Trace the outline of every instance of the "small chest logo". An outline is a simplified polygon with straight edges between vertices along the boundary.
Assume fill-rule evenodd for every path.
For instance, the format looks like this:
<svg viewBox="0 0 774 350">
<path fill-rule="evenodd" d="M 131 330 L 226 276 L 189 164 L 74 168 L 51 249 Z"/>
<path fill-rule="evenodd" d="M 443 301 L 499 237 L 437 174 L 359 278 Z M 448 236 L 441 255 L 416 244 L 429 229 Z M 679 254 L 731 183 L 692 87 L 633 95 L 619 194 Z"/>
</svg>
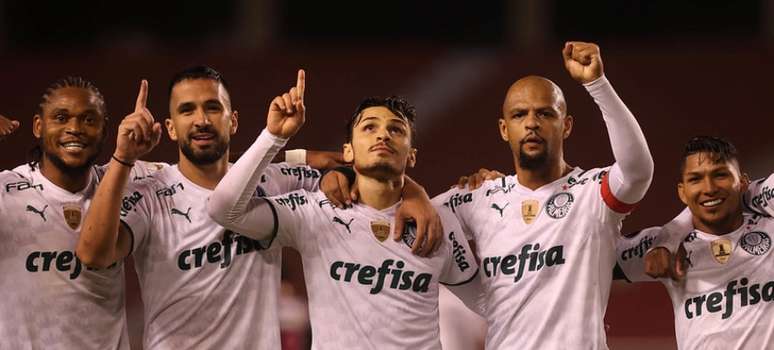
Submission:
<svg viewBox="0 0 774 350">
<path fill-rule="evenodd" d="M 350 232 L 351 234 L 351 230 L 350 226 L 351 224 L 354 220 L 354 218 L 351 219 L 347 222 L 346 222 L 342 219 L 338 217 L 334 217 L 333 220 L 333 222 L 344 226 L 349 234 Z"/>
<path fill-rule="evenodd" d="M 568 192 L 561 192 L 552 196 L 548 201 L 546 205 L 546 213 L 551 217 L 555 219 L 560 219 L 566 216 L 570 210 L 574 201 L 574 198 L 572 194 Z"/>
<path fill-rule="evenodd" d="M 712 241 L 710 246 L 713 256 L 718 263 L 723 264 L 727 263 L 730 257 L 732 248 L 731 241 L 724 238 L 723 238 Z"/>
<path fill-rule="evenodd" d="M 739 242 L 740 246 L 747 252 L 750 254 L 759 256 L 764 254 L 770 250 L 771 244 L 771 239 L 766 233 L 758 231 L 748 232 L 742 236 Z"/>
<path fill-rule="evenodd" d="M 501 207 L 496 203 L 492 203 L 491 206 L 491 208 L 496 210 L 499 213 L 502 218 L 503 216 L 503 212 L 505 209 L 509 204 L 510 203 L 506 203 Z"/>
<path fill-rule="evenodd" d="M 189 207 L 186 212 L 183 212 L 179 210 L 176 208 L 171 208 L 171 214 L 182 216 L 190 223 L 191 223 L 191 220 L 189 215 L 190 213 L 191 207 Z"/>
<path fill-rule="evenodd" d="M 46 205 L 41 209 L 39 210 L 31 205 L 27 205 L 26 207 L 26 211 L 34 213 L 38 215 L 42 218 L 44 222 L 47 221 L 45 214 L 45 210 L 47 209 L 48 205 Z"/>
<path fill-rule="evenodd" d="M 539 206 L 539 201 L 532 199 L 522 201 L 521 206 L 522 220 L 527 224 L 531 224 L 534 220 L 538 214 Z"/>
<path fill-rule="evenodd" d="M 70 228 L 74 230 L 77 229 L 81 222 L 82 217 L 82 213 L 81 208 L 79 205 L 72 204 L 68 204 L 63 206 L 63 214 L 65 221 Z"/>
<path fill-rule="evenodd" d="M 381 242 L 385 241 L 389 235 L 390 231 L 390 226 L 389 222 L 383 221 L 372 221 L 370 224 L 372 232 L 377 239 Z"/>
</svg>

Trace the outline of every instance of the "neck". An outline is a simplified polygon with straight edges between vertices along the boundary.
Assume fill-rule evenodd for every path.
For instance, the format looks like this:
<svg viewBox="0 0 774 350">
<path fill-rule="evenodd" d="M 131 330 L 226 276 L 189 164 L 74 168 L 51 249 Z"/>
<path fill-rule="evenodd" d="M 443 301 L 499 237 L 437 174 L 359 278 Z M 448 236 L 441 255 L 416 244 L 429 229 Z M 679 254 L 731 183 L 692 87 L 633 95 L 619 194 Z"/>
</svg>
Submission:
<svg viewBox="0 0 774 350">
<path fill-rule="evenodd" d="M 72 193 L 78 192 L 84 189 L 88 185 L 90 178 L 90 171 L 91 167 L 86 167 L 83 171 L 76 173 L 69 173 L 63 171 L 49 161 L 43 156 L 40 161 L 40 170 L 41 174 L 54 184 Z"/>
<path fill-rule="evenodd" d="M 694 227 L 703 232 L 714 235 L 722 235 L 730 233 L 736 230 L 744 224 L 744 218 L 741 209 L 738 212 L 721 222 L 714 223 L 704 222 L 695 216 L 693 218 Z"/>
<path fill-rule="evenodd" d="M 376 209 L 381 210 L 390 207 L 399 201 L 401 197 L 404 181 L 402 176 L 393 179 L 383 180 L 377 179 L 372 177 L 368 177 L 358 173 L 356 183 L 357 189 L 359 192 L 359 201 L 364 204 Z"/>
<path fill-rule="evenodd" d="M 179 150 L 179 160 L 178 167 L 181 173 L 190 181 L 197 185 L 210 190 L 214 190 L 218 183 L 225 175 L 228 169 L 229 152 L 227 150 L 222 158 L 212 163 L 204 165 L 196 164 L 192 162 Z"/>
<path fill-rule="evenodd" d="M 517 177 L 517 181 L 523 186 L 532 190 L 533 190 L 555 181 L 569 173 L 572 169 L 564 160 L 561 155 L 556 159 L 549 159 L 544 166 L 537 169 L 527 169 L 520 166 L 516 155 L 514 153 L 514 161 Z"/>
</svg>

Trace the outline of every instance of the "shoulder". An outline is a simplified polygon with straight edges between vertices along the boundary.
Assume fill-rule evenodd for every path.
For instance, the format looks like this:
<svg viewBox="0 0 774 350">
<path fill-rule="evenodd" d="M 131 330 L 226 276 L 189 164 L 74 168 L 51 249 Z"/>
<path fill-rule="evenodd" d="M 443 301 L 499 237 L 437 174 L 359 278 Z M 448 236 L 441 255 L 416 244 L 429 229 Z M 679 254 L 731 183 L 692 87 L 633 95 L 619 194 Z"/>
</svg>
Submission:
<svg viewBox="0 0 774 350">
<path fill-rule="evenodd" d="M 319 207 L 321 208 L 330 203 L 321 191 L 310 192 L 304 189 L 302 189 L 267 198 L 272 204 L 283 206 L 294 211 L 300 208 L 310 208 Z"/>
<path fill-rule="evenodd" d="M 0 196 L 13 195 L 32 188 L 42 189 L 41 184 L 35 184 L 30 173 L 35 170 L 25 163 L 11 170 L 4 170 L 0 172 Z"/>
</svg>

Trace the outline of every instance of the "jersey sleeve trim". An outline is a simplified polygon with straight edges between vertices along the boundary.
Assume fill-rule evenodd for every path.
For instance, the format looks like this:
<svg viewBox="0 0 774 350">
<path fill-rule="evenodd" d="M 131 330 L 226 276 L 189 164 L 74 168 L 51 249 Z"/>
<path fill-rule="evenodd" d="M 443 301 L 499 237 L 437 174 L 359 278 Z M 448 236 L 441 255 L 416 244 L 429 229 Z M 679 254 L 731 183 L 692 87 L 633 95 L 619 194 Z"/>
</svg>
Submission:
<svg viewBox="0 0 774 350">
<path fill-rule="evenodd" d="M 639 202 L 631 204 L 625 203 L 617 199 L 611 190 L 608 182 L 609 172 L 602 177 L 601 191 L 601 195 L 603 200 L 608 207 L 612 210 L 616 212 L 621 214 L 625 214 L 629 213 L 635 209 Z"/>
<path fill-rule="evenodd" d="M 127 256 L 129 256 L 133 253 L 134 249 L 135 240 L 133 231 L 129 225 L 125 222 L 123 220 L 119 220 L 122 226 L 126 228 L 130 238 L 130 248 L 128 254 L 127 252 Z M 121 257 L 124 258 L 126 257 Z"/>
<path fill-rule="evenodd" d="M 279 220 L 277 210 L 274 206 L 269 199 L 262 197 L 260 198 L 265 201 L 268 205 L 271 210 L 273 218 L 273 226 L 271 234 L 269 238 L 262 241 L 266 242 L 265 249 L 268 249 L 273 243 L 277 236 L 278 232 Z"/>
<path fill-rule="evenodd" d="M 476 278 L 477 278 L 479 273 L 479 269 L 476 269 L 475 273 L 473 273 L 471 277 L 466 280 L 456 283 L 449 283 L 441 282 L 439 281 L 440 284 L 447 286 L 458 286 L 466 284 L 472 281 Z"/>
</svg>

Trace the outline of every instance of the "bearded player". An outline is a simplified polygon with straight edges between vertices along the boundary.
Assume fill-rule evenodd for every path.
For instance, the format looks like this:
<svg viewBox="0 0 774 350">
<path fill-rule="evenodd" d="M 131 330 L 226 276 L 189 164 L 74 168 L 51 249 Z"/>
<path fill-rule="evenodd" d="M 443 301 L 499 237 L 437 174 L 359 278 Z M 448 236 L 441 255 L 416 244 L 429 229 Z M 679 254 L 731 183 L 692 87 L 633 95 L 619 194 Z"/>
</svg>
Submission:
<svg viewBox="0 0 774 350">
<path fill-rule="evenodd" d="M 401 198 L 405 180 L 404 172 L 416 163 L 416 150 L 413 146 L 415 109 L 401 98 L 369 98 L 361 103 L 347 126 L 348 138 L 344 148 L 344 159 L 352 164 L 358 177 L 354 185 L 360 199 L 347 210 L 334 207 L 322 192 L 299 191 L 276 197 L 256 199 L 250 195 L 269 159 L 299 130 L 305 119 L 304 88 L 292 88 L 289 93 L 276 97 L 270 106 L 266 128 L 251 147 L 229 172 L 210 197 L 209 211 L 213 218 L 225 226 L 259 240 L 270 241 L 273 246 L 290 246 L 299 251 L 303 261 L 309 304 L 314 349 L 439 349 L 438 301 L 439 283 L 464 284 L 476 277 L 477 266 L 457 221 L 447 209 L 439 208 L 444 230 L 440 245 L 434 253 L 426 258 L 412 254 L 412 248 L 417 238 L 413 230 L 403 235 L 403 241 L 388 239 Z"/>
<path fill-rule="evenodd" d="M 652 179 L 653 163 L 646 141 L 634 117 L 617 95 L 604 74 L 599 48 L 592 43 L 567 42 L 563 50 L 565 67 L 573 78 L 584 86 L 601 109 L 616 162 L 611 167 L 586 170 L 571 166 L 564 159 L 564 140 L 570 136 L 575 119 L 569 113 L 561 88 L 546 78 L 530 76 L 518 80 L 508 90 L 499 124 L 502 139 L 510 144 L 516 174 L 487 182 L 475 191 L 454 189 L 435 198 L 436 203 L 445 203 L 459 218 L 463 228 L 476 243 L 476 251 L 481 260 L 480 300 L 465 300 L 469 305 L 478 306 L 488 325 L 486 348 L 564 349 L 568 347 L 588 349 L 607 349 L 603 319 L 607 304 L 615 259 L 615 244 L 623 219 L 644 196 Z"/>
</svg>

